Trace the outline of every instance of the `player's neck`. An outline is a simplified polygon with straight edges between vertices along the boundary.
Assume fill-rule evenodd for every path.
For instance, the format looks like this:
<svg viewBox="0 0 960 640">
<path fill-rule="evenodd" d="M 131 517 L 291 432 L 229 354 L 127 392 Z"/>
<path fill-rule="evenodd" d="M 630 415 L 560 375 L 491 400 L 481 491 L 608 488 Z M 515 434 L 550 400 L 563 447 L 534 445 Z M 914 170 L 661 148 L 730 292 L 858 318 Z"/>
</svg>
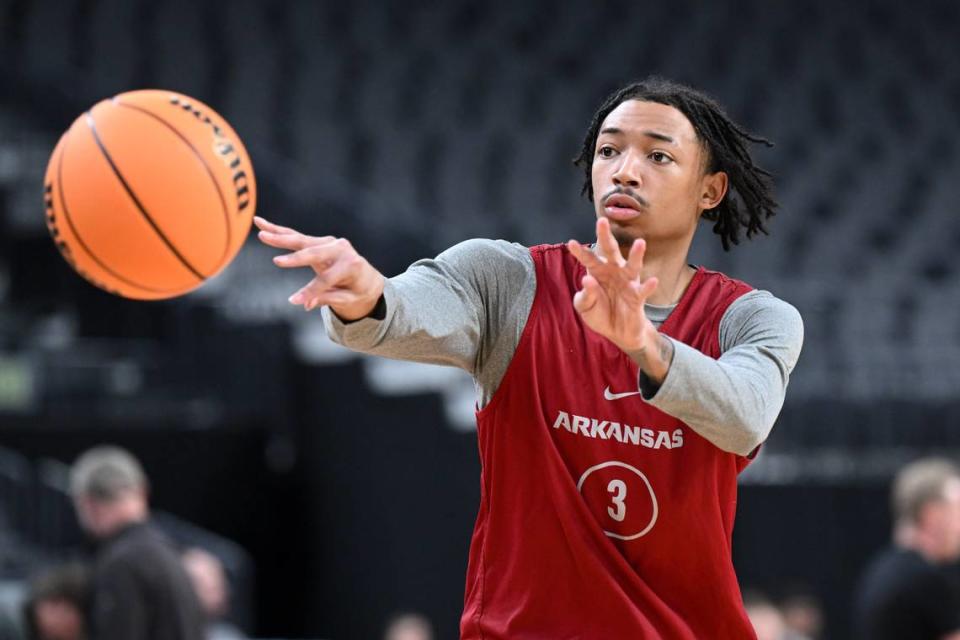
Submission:
<svg viewBox="0 0 960 640">
<path fill-rule="evenodd" d="M 647 300 L 648 304 L 664 306 L 676 304 L 680 299 L 692 280 L 696 270 L 688 265 L 686 252 L 656 252 L 652 247 L 648 247 L 642 271 L 642 278 L 656 277 L 659 283 L 656 290 Z"/>
</svg>

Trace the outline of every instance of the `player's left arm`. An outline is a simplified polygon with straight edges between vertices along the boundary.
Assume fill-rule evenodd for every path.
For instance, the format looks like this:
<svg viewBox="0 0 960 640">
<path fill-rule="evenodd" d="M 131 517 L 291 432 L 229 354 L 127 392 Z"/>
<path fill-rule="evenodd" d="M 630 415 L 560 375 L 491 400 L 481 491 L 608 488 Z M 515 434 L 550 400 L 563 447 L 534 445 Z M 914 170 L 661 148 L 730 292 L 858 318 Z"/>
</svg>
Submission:
<svg viewBox="0 0 960 640">
<path fill-rule="evenodd" d="M 799 313 L 792 305 L 764 291 L 753 291 L 733 301 L 720 322 L 720 357 L 715 359 L 685 344 L 663 336 L 673 344 L 673 357 L 666 375 L 659 385 L 646 378 L 641 370 L 639 388 L 645 400 L 666 413 L 682 420 L 703 437 L 725 451 L 747 456 L 766 440 L 782 407 L 790 375 L 798 359 L 803 341 L 803 324 Z"/>
<path fill-rule="evenodd" d="M 597 221 L 598 255 L 573 240 L 567 246 L 587 270 L 582 289 L 574 297 L 574 306 L 587 326 L 612 341 L 639 365 L 638 389 L 647 402 L 682 421 L 721 450 L 748 456 L 766 439 L 782 406 L 790 374 L 798 359 L 803 339 L 803 323 L 795 308 L 765 292 L 752 292 L 735 301 L 725 313 L 720 326 L 721 357 L 717 360 L 660 333 L 645 314 L 644 303 L 657 287 L 656 278 L 641 279 L 645 242 L 636 240 L 626 258 L 622 257 L 605 218 Z"/>
</svg>

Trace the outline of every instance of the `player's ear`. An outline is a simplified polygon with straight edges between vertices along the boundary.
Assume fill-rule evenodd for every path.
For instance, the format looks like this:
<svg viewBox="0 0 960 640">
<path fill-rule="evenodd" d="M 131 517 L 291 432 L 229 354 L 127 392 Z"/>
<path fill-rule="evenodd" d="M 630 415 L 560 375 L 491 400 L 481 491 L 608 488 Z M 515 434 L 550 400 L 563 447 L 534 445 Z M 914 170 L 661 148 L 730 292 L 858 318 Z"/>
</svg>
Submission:
<svg viewBox="0 0 960 640">
<path fill-rule="evenodd" d="M 701 180 L 701 192 L 699 204 L 702 210 L 707 210 L 712 209 L 720 204 L 727 192 L 728 188 L 728 177 L 726 173 L 721 171 L 710 173 L 706 173 Z"/>
</svg>

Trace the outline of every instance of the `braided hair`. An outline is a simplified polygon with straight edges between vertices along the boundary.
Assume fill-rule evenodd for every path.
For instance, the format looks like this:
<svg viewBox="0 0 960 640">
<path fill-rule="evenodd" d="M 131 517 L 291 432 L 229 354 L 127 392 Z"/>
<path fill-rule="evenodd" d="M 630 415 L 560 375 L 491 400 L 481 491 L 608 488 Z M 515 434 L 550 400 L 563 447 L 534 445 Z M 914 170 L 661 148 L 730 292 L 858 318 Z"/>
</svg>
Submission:
<svg viewBox="0 0 960 640">
<path fill-rule="evenodd" d="M 754 163 L 748 148 L 748 143 L 758 143 L 772 148 L 771 141 L 753 135 L 729 118 L 724 111 L 713 99 L 692 88 L 657 77 L 650 77 L 617 90 L 608 96 L 594 115 L 574 164 L 583 169 L 585 178 L 581 193 L 593 203 L 592 169 L 596 142 L 601 125 L 610 112 L 626 100 L 655 102 L 674 107 L 684 114 L 691 123 L 707 154 L 705 166 L 707 173 L 722 171 L 728 175 L 730 188 L 717 207 L 703 212 L 703 217 L 713 223 L 714 233 L 720 235 L 724 250 L 729 251 L 732 245 L 739 244 L 741 230 L 745 228 L 748 239 L 758 232 L 769 234 L 764 223 L 773 215 L 778 204 L 774 198 L 771 174 Z"/>
</svg>

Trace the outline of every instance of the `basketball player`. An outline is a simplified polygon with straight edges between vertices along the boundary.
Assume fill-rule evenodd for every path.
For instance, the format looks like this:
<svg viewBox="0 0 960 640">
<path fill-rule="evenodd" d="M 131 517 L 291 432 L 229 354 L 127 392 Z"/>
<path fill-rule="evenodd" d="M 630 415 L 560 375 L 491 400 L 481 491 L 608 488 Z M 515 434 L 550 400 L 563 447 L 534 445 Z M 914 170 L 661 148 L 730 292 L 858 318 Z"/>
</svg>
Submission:
<svg viewBox="0 0 960 640">
<path fill-rule="evenodd" d="M 687 264 L 687 255 L 700 218 L 710 220 L 725 249 L 760 231 L 775 209 L 768 174 L 753 163 L 747 145 L 759 141 L 729 119 L 717 104 L 696 90 L 655 78 L 627 86 L 608 97 L 594 116 L 576 163 L 585 170 L 584 192 L 595 205 L 597 242 L 590 248 L 577 242 L 528 248 L 502 241 L 468 240 L 387 280 L 343 239 L 310 236 L 257 219 L 262 242 L 292 252 L 273 258 L 281 268 L 311 267 L 316 277 L 289 299 L 309 310 L 320 306 L 330 337 L 352 349 L 388 357 L 457 366 L 474 374 L 478 389 L 478 437 L 482 465 L 480 505 L 470 551 L 461 634 L 463 638 L 694 639 L 753 638 L 730 557 L 737 477 L 771 431 L 802 344 L 802 320 L 791 305 L 720 273 Z"/>
</svg>

